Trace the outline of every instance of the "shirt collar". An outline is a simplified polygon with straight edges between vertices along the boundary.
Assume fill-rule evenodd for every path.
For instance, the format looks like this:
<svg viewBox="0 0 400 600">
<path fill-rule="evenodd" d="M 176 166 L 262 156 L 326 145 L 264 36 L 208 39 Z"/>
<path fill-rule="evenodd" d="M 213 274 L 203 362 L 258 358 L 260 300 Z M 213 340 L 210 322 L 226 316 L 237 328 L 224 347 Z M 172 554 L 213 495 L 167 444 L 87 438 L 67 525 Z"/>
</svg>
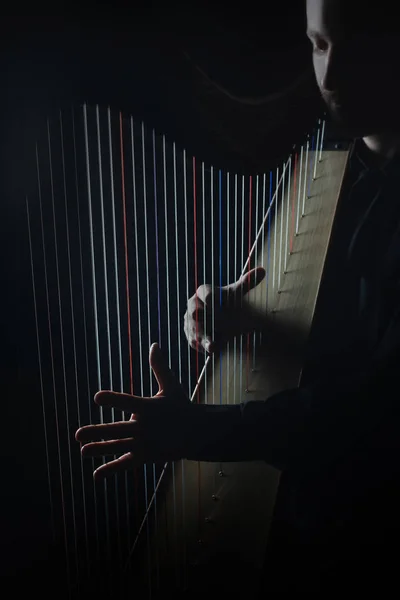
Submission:
<svg viewBox="0 0 400 600">
<path fill-rule="evenodd" d="M 351 160 L 356 162 L 361 172 L 365 173 L 369 172 L 386 177 L 394 170 L 400 173 L 400 155 L 399 151 L 391 158 L 378 165 L 374 160 L 373 153 L 368 148 L 362 138 L 360 138 L 355 140 L 351 152 Z"/>
</svg>

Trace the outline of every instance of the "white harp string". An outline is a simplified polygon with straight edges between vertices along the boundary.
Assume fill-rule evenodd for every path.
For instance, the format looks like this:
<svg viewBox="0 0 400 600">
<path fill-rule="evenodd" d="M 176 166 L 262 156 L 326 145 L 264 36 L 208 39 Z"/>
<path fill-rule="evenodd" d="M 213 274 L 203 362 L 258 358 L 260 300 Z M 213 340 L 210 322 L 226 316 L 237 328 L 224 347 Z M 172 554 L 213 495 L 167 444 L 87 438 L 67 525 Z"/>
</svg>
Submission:
<svg viewBox="0 0 400 600">
<path fill-rule="evenodd" d="M 144 124 L 142 121 L 142 157 L 143 179 L 143 202 L 145 245 L 145 265 L 146 275 L 147 307 L 147 318 L 148 334 L 149 348 L 151 343 L 150 303 L 149 267 L 148 247 L 148 234 L 147 211 L 147 197 L 146 174 L 145 143 L 145 133 Z M 151 572 L 152 568 L 150 531 L 149 520 L 146 518 L 147 558 L 148 556 L 148 586 L 149 598 L 151 598 L 152 592 L 152 583 Z M 145 507 L 149 506 L 148 482 L 147 473 L 147 466 L 145 463 L 144 470 Z M 153 396 L 153 390 L 152 371 L 150 367 L 148 368 L 150 389 L 150 396 Z M 143 377 L 141 379 L 141 396 L 144 396 Z M 156 467 L 153 463 L 153 469 Z M 155 502 L 155 494 L 154 499 Z"/>
<path fill-rule="evenodd" d="M 241 241 L 241 263 L 243 266 L 244 258 L 244 241 L 245 219 L 245 178 L 243 174 L 242 179 L 242 207 L 241 230 L 242 234 Z M 243 334 L 240 337 L 240 357 L 239 388 L 243 390 Z M 243 294 L 240 298 L 241 306 L 243 306 Z M 244 274 L 242 271 L 242 277 Z"/>
<path fill-rule="evenodd" d="M 235 236 L 234 234 L 235 242 L 234 267 L 235 281 L 238 277 L 238 268 L 237 264 L 238 250 L 238 177 L 236 173 L 235 176 L 235 232 Z M 236 384 L 237 362 L 237 338 L 235 337 L 233 341 L 234 351 L 234 363 L 233 367 L 234 371 L 234 402 L 236 405 Z M 237 296 L 235 296 L 235 306 L 237 302 Z"/>
<path fill-rule="evenodd" d="M 28 226 L 28 236 L 31 272 L 32 280 L 32 288 L 34 308 L 36 340 L 37 344 L 40 387 L 41 402 L 43 421 L 47 474 L 49 498 L 51 522 L 52 529 L 53 543 L 56 542 L 55 518 L 54 503 L 52 491 L 50 469 L 50 461 L 49 446 L 47 426 L 47 417 L 46 413 L 44 389 L 42 362 L 42 353 L 38 320 L 38 305 L 36 297 L 36 292 L 35 273 L 33 257 L 32 240 L 31 228 L 28 197 L 26 197 L 27 222 Z"/>
<path fill-rule="evenodd" d="M 77 545 L 77 530 L 75 508 L 75 490 L 72 466 L 70 414 L 68 403 L 68 397 L 67 382 L 65 352 L 63 306 L 61 295 L 60 271 L 59 264 L 58 240 L 57 233 L 57 225 L 55 201 L 53 173 L 52 156 L 52 150 L 50 130 L 50 124 L 47 120 L 48 147 L 49 153 L 50 187 L 51 189 L 52 211 L 54 234 L 54 241 L 58 303 L 58 313 L 60 321 L 60 331 L 61 353 L 63 377 L 64 399 L 67 436 L 67 443 L 69 462 L 69 469 L 72 503 L 71 507 L 73 524 L 76 570 L 77 576 L 79 572 Z"/>
<path fill-rule="evenodd" d="M 262 215 L 265 216 L 266 206 L 266 175 L 264 172 L 263 179 L 263 187 L 262 210 Z M 265 252 L 261 252 L 262 261 L 261 266 L 266 270 L 266 274 L 265 278 L 267 286 L 268 286 L 268 277 L 269 279 L 268 265 L 265 264 L 264 253 Z M 262 248 L 265 248 L 265 226 L 262 229 L 262 240 L 261 242 Z M 259 342 L 261 345 L 262 339 L 262 332 L 260 332 L 259 337 Z M 266 305 L 268 304 L 267 300 L 268 294 L 268 288 L 266 286 Z M 256 232 L 256 238 L 258 232 Z"/>
<path fill-rule="evenodd" d="M 113 379 L 111 340 L 110 318 L 109 297 L 108 268 L 107 270 L 108 261 L 105 225 L 104 208 L 103 164 L 102 157 L 100 126 L 100 119 L 99 106 L 96 104 L 96 129 L 99 176 L 100 203 L 101 219 L 101 233 L 103 256 L 103 264 L 104 288 L 106 312 L 107 349 L 110 390 L 114 390 Z M 116 511 L 118 532 L 120 530 L 119 523 L 119 515 L 118 486 L 117 477 L 115 474 L 114 482 L 116 497 Z M 108 506 L 106 515 L 107 523 L 108 547 L 109 560 L 111 558 L 111 550 L 110 535 L 108 521 Z M 112 406 L 111 411 L 111 420 L 115 423 L 115 410 Z M 114 455 L 114 459 L 118 458 Z M 107 503 L 108 501 L 106 492 L 106 494 Z"/>
<path fill-rule="evenodd" d="M 77 351 L 76 342 L 75 320 L 74 301 L 72 287 L 73 282 L 72 275 L 70 234 L 68 212 L 68 204 L 66 178 L 66 172 L 64 146 L 64 137 L 62 115 L 61 110 L 59 114 L 60 122 L 61 148 L 61 157 L 63 177 L 63 188 L 67 246 L 68 268 L 69 297 L 71 306 L 71 322 L 72 334 L 73 356 L 75 382 L 76 404 L 78 426 L 81 426 L 79 386 L 78 381 Z M 89 546 L 88 535 L 87 515 L 86 510 L 86 501 L 84 489 L 84 478 L 83 459 L 80 455 L 80 469 L 82 492 L 84 528 L 85 533 L 86 554 L 89 568 L 89 557 L 88 550 Z M 77 534 L 76 535 L 75 544 L 77 576 L 79 582 L 78 550 Z M 72 477 L 72 462 L 71 464 L 71 479 Z"/>
<path fill-rule="evenodd" d="M 303 146 L 302 144 L 300 151 L 300 164 L 298 180 L 298 202 L 300 205 L 301 197 L 303 171 Z M 304 207 L 303 205 L 301 215 L 304 216 Z"/>
<path fill-rule="evenodd" d="M 214 176 L 214 171 L 211 165 L 210 177 L 211 191 L 211 288 L 214 292 L 215 287 L 214 268 L 214 200 L 214 186 L 213 182 Z M 212 380 L 212 403 L 215 404 L 215 351 L 212 355 L 212 359 L 213 367 L 211 376 Z M 211 309 L 211 323 L 212 339 L 215 340 L 215 302 L 212 302 Z"/>
<path fill-rule="evenodd" d="M 227 200 L 227 246 L 227 282 L 228 286 L 231 283 L 230 278 L 230 177 L 228 172 L 226 178 L 226 186 L 227 192 L 226 196 Z M 228 340 L 227 347 L 227 379 L 226 381 L 228 398 L 231 399 L 230 392 L 230 346 L 231 344 Z M 206 388 L 206 382 L 205 385 Z"/>
<path fill-rule="evenodd" d="M 316 173 L 318 160 L 319 150 L 320 140 L 321 126 L 321 122 L 320 119 L 318 123 L 317 138 L 314 156 L 314 165 L 313 178 L 315 181 L 316 177 Z"/>
<path fill-rule="evenodd" d="M 110 170 L 110 190 L 112 213 L 113 252 L 114 266 L 114 278 L 116 298 L 117 334 L 119 373 L 119 389 L 122 394 L 124 390 L 123 363 L 122 348 L 121 322 L 120 299 L 119 290 L 120 286 L 119 282 L 118 265 L 117 238 L 116 217 L 114 173 L 112 140 L 111 121 L 111 112 L 108 106 L 107 113 L 108 139 L 109 156 L 110 162 L 109 166 Z M 128 492 L 128 476 L 125 472 L 125 503 L 127 518 L 127 527 L 128 549 L 130 546 L 130 504 Z M 118 544 L 119 552 L 122 553 L 121 542 L 121 535 L 118 531 Z M 130 414 L 123 413 L 123 420 L 130 420 Z M 117 514 L 117 522 L 120 522 L 119 515 L 119 511 Z M 117 487 L 117 475 L 114 479 Z M 117 501 L 117 511 L 119 510 L 119 505 Z M 122 555 L 121 557 L 121 565 L 122 563 Z M 112 372 L 112 368 L 109 370 Z"/>
<path fill-rule="evenodd" d="M 283 239 L 283 230 L 284 210 L 285 190 L 285 186 L 286 172 L 285 165 L 283 165 L 283 172 L 282 193 L 280 205 L 280 240 L 279 263 L 279 271 L 278 284 L 278 288 L 279 294 L 281 291 L 281 281 L 282 269 Z"/>
<path fill-rule="evenodd" d="M 74 165 L 75 190 L 76 194 L 77 208 L 78 235 L 79 241 L 79 258 L 80 280 L 80 285 L 82 305 L 84 345 L 85 353 L 85 371 L 87 386 L 87 391 L 88 413 L 92 422 L 92 399 L 90 387 L 89 361 L 87 327 L 87 317 L 85 303 L 85 283 L 83 262 L 83 241 L 80 208 L 80 197 L 78 176 L 75 117 L 74 111 L 72 108 L 72 129 L 73 143 Z M 96 535 L 96 545 L 98 554 L 100 545 L 98 522 L 98 511 L 97 496 L 93 484 L 91 487 L 94 506 L 94 520 L 96 525 L 95 529 Z M 89 547 L 87 546 L 88 573 L 90 573 Z M 92 472 L 95 468 L 94 457 L 90 460 Z M 85 508 L 86 501 L 86 494 L 84 490 L 83 494 L 85 498 L 83 507 Z M 83 460 L 81 455 L 80 460 Z"/>
<path fill-rule="evenodd" d="M 305 204 L 307 192 L 307 177 L 308 169 L 309 149 L 309 139 L 307 139 L 306 150 L 306 155 L 304 171 L 304 176 L 303 197 L 303 204 L 302 213 L 305 214 Z"/>
<path fill-rule="evenodd" d="M 258 225 L 259 203 L 259 174 L 256 177 L 256 201 L 255 216 L 256 214 L 255 223 L 255 232 L 254 239 L 257 235 L 258 231 Z M 252 368 L 254 372 L 256 365 L 256 341 L 257 335 L 255 330 L 252 335 L 253 341 L 253 357 Z M 258 264 L 258 246 L 256 246 L 255 251 L 255 266 L 259 265 Z"/>
<path fill-rule="evenodd" d="M 284 269 L 285 275 L 287 271 L 287 262 L 289 254 L 289 224 L 290 210 L 291 188 L 291 176 L 292 156 L 290 156 L 289 161 L 288 176 L 287 199 L 287 207 L 286 230 L 285 250 Z"/>
<path fill-rule="evenodd" d="M 87 107 L 84 103 L 83 108 L 84 126 L 86 164 L 87 186 L 89 217 L 89 226 L 91 257 L 92 283 L 94 303 L 95 347 L 96 345 L 97 379 L 97 384 L 98 390 L 102 390 L 102 379 L 100 357 L 99 326 L 97 292 L 97 286 L 95 264 L 94 231 L 92 204 L 91 177 L 90 165 L 89 144 L 87 114 Z M 107 545 L 109 548 L 109 541 L 110 537 L 108 511 L 108 488 L 107 481 L 104 479 L 104 495 L 106 522 Z M 103 407 L 100 405 L 100 423 L 104 423 Z M 103 456 L 102 463 L 105 464 L 105 459 Z"/>
<path fill-rule="evenodd" d="M 323 123 L 321 137 L 319 155 L 319 162 L 321 162 L 322 158 L 322 153 L 324 144 L 325 136 L 325 131 L 326 121 L 324 118 Z"/>
<path fill-rule="evenodd" d="M 168 257 L 169 253 L 169 242 L 168 219 L 168 205 L 167 182 L 166 149 L 166 140 L 164 134 L 162 138 L 163 143 L 162 147 L 163 157 L 163 182 L 164 200 L 165 222 L 165 256 Z M 170 307 L 171 303 L 170 296 L 171 292 L 169 282 L 169 260 L 166 260 L 166 285 L 167 307 L 167 334 L 168 346 L 169 368 L 172 369 L 172 357 L 171 330 L 171 312 Z M 177 546 L 178 542 L 177 523 L 176 489 L 176 483 L 175 462 L 172 462 L 172 478 L 173 500 L 173 527 L 175 539 L 176 576 L 177 585 L 179 586 L 179 575 L 177 555 Z"/>
<path fill-rule="evenodd" d="M 39 200 L 42 242 L 45 283 L 49 333 L 51 366 L 54 401 L 58 458 L 58 463 L 60 482 L 61 501 L 62 507 L 64 543 L 66 559 L 66 566 L 67 586 L 69 597 L 71 596 L 70 569 L 69 550 L 67 528 L 65 508 L 65 492 L 64 488 L 62 463 L 58 409 L 58 397 L 56 385 L 56 379 L 54 359 L 52 330 L 51 319 L 51 313 L 48 282 L 45 238 L 42 199 L 38 149 L 36 145 L 36 158 Z"/>
</svg>

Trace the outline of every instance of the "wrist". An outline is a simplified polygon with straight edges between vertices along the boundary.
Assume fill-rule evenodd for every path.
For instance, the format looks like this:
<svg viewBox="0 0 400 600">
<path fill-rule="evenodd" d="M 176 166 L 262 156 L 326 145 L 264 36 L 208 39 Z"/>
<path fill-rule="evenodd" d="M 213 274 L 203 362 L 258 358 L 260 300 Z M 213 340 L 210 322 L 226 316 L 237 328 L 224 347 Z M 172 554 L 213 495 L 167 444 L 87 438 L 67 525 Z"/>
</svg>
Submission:
<svg viewBox="0 0 400 600">
<path fill-rule="evenodd" d="M 243 334 L 252 333 L 254 332 L 259 333 L 267 332 L 269 327 L 269 319 L 266 313 L 256 309 L 252 307 L 247 303 L 243 305 L 240 317 L 241 317 L 241 329 Z"/>
<path fill-rule="evenodd" d="M 203 404 L 192 404 L 189 411 L 189 421 L 187 431 L 188 435 L 186 447 L 185 458 L 189 460 L 204 461 L 222 461 L 231 460 L 230 453 L 231 440 L 235 437 L 235 445 L 239 443 L 239 433 L 241 429 L 242 417 L 242 409 L 240 404 L 235 405 Z"/>
</svg>

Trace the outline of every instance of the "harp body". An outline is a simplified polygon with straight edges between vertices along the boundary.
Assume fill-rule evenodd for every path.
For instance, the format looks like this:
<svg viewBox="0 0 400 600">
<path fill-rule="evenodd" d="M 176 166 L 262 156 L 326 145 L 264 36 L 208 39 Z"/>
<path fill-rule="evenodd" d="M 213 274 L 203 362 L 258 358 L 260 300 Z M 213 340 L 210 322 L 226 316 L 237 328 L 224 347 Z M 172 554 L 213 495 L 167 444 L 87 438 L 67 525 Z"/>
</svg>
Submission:
<svg viewBox="0 0 400 600">
<path fill-rule="evenodd" d="M 348 152 L 323 150 L 323 130 L 320 122 L 313 143 L 306 142 L 269 176 L 237 176 L 203 165 L 130 117 L 102 108 L 84 106 L 49 121 L 32 157 L 36 178 L 26 193 L 27 259 L 31 269 L 33 294 L 29 305 L 37 339 L 36 411 L 43 413 L 48 486 L 48 517 L 53 533 L 53 553 L 69 597 L 83 597 L 88 590 L 98 590 L 106 597 L 118 597 L 128 590 L 149 599 L 170 590 L 191 597 L 207 588 L 217 594 L 242 589 L 255 596 L 281 473 L 262 461 L 221 463 L 182 461 L 169 465 L 147 465 L 95 489 L 91 478 L 94 462 L 82 463 L 72 435 L 79 425 L 121 419 L 113 410 L 97 413 L 91 399 L 99 388 L 144 395 L 156 393 L 147 357 L 151 342 L 158 341 L 194 402 L 237 403 L 246 400 L 265 400 L 274 393 L 300 384 L 305 355 L 270 357 L 259 354 L 260 339 L 258 334 L 235 339 L 220 355 L 205 359 L 186 347 L 182 324 L 187 299 L 202 282 L 225 286 L 257 264 L 267 268 L 266 280 L 248 294 L 248 302 L 277 321 L 294 323 L 302 333 L 305 347 L 311 327 Z"/>
</svg>

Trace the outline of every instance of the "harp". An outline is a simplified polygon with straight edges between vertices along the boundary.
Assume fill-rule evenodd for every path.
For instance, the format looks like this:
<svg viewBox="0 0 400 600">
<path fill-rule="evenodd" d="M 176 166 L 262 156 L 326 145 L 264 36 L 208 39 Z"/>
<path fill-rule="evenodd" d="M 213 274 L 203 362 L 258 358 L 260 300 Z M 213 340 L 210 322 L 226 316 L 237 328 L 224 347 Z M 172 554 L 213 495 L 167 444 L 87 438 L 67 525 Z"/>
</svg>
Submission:
<svg viewBox="0 0 400 600">
<path fill-rule="evenodd" d="M 203 281 L 219 287 L 235 280 L 256 264 L 266 267 L 267 278 L 248 294 L 248 301 L 271 316 L 301 325 L 305 342 L 310 331 L 348 152 L 324 149 L 325 122 L 319 121 L 314 131 L 273 171 L 250 176 L 228 173 L 198 161 L 186 151 L 131 116 L 105 107 L 83 105 L 54 115 L 40 133 L 31 159 L 35 176 L 25 196 L 26 255 L 33 288 L 25 304 L 35 324 L 36 366 L 34 376 L 36 411 L 43 416 L 43 461 L 46 466 L 48 545 L 51 550 L 51 564 L 68 597 L 121 597 L 127 592 L 149 599 L 173 590 L 177 597 L 194 597 L 201 593 L 246 591 L 248 597 L 255 597 L 281 473 L 261 461 L 232 463 L 198 463 L 186 460 L 164 465 L 149 464 L 95 486 L 91 476 L 96 461 L 82 461 L 73 433 L 80 425 L 121 419 L 115 411 L 95 408 L 92 397 L 101 388 L 147 396 L 157 392 L 148 361 L 149 344 L 157 340 L 193 402 L 238 403 L 247 400 L 264 400 L 274 392 L 300 384 L 304 356 L 285 365 L 285 355 L 279 358 L 283 369 L 271 369 L 259 353 L 260 334 L 245 335 L 230 342 L 220 354 L 207 357 L 190 349 L 182 329 L 187 299 Z"/>
</svg>

